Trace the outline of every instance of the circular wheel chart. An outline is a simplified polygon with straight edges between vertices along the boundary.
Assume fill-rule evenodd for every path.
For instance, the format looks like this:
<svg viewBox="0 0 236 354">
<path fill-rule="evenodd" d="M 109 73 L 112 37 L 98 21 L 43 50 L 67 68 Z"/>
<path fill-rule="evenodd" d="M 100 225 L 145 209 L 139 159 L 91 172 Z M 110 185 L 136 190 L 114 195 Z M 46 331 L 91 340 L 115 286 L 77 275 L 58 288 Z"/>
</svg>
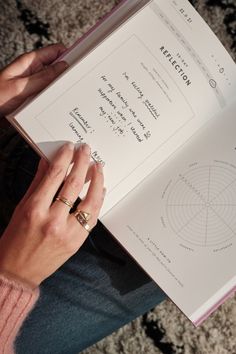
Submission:
<svg viewBox="0 0 236 354">
<path fill-rule="evenodd" d="M 175 234 L 185 241 L 195 245 L 204 247 L 215 246 L 228 241 L 236 236 L 236 169 L 229 167 L 223 167 L 216 165 L 192 168 L 183 174 L 179 174 L 177 180 L 172 187 L 168 195 L 166 205 L 166 211 L 168 222 Z"/>
</svg>

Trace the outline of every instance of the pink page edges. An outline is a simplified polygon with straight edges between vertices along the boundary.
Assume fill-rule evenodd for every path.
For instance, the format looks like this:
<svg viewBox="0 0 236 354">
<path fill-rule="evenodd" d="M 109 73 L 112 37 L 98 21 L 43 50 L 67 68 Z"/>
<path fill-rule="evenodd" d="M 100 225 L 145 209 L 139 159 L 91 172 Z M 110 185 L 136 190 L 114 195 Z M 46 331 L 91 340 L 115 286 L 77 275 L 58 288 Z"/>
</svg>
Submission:
<svg viewBox="0 0 236 354">
<path fill-rule="evenodd" d="M 123 6 L 128 0 L 122 0 L 120 4 L 116 5 L 110 12 L 105 15 L 93 26 L 92 26 L 90 30 L 88 31 L 77 40 L 76 40 L 74 44 L 69 47 L 55 62 L 60 61 L 72 50 L 79 45 L 92 33 L 97 30 L 98 27 L 111 16 L 117 11 L 119 10 L 119 8 Z"/>
<path fill-rule="evenodd" d="M 234 296 L 236 292 L 236 286 L 234 286 L 231 290 L 227 292 L 224 296 L 203 315 L 198 319 L 194 321 L 193 320 L 193 324 L 197 327 L 198 326 L 205 320 L 221 305 L 228 299 L 234 297 Z"/>
</svg>

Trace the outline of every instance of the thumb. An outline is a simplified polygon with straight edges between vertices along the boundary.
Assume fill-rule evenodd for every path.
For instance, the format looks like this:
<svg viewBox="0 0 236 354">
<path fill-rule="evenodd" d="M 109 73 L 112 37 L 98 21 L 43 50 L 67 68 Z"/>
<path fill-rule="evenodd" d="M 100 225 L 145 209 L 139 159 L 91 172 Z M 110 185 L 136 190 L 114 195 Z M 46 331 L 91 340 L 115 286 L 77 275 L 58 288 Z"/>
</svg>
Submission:
<svg viewBox="0 0 236 354">
<path fill-rule="evenodd" d="M 20 79 L 25 81 L 24 85 L 24 89 L 22 93 L 25 98 L 38 93 L 45 88 L 61 74 L 70 66 L 64 61 L 61 61 L 49 66 L 48 66 L 44 68 L 39 72 L 32 75 L 28 77 L 22 79 Z"/>
</svg>

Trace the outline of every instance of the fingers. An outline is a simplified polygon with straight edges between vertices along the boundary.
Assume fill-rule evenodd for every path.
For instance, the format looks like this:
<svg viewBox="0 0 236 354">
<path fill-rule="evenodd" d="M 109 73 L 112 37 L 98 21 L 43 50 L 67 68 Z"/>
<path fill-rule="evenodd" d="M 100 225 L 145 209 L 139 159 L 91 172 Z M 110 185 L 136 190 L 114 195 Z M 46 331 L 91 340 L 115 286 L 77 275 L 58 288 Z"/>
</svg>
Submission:
<svg viewBox="0 0 236 354">
<path fill-rule="evenodd" d="M 102 206 L 104 199 L 105 194 L 104 183 L 103 167 L 99 162 L 93 165 L 92 177 L 89 188 L 86 196 L 83 201 L 82 200 L 77 209 L 90 214 L 91 216 L 88 223 L 91 229 L 96 225 L 100 210 Z M 88 232 L 84 228 L 78 221 L 74 215 L 75 214 L 70 214 L 69 219 L 74 228 L 81 232 L 79 238 L 81 242 L 84 242 L 88 235 Z"/>
<path fill-rule="evenodd" d="M 36 94 L 42 90 L 46 87 L 53 81 L 68 68 L 68 64 L 63 61 L 61 61 L 46 67 L 39 72 L 36 73 L 28 77 L 23 78 L 19 79 L 21 88 L 21 96 L 23 99 Z"/>
<path fill-rule="evenodd" d="M 73 203 L 76 201 L 85 183 L 87 174 L 90 164 L 90 147 L 86 144 L 82 144 L 79 149 L 75 152 L 74 159 L 74 164 L 72 169 L 70 173 L 67 177 L 63 186 L 60 192 L 60 196 L 68 200 Z M 55 202 L 51 209 L 58 213 L 62 212 L 63 213 L 68 213 L 68 206 L 62 202 Z"/>
<path fill-rule="evenodd" d="M 69 67 L 66 62 L 60 61 L 53 63 L 66 49 L 62 44 L 56 44 L 39 50 L 24 54 L 17 59 L 0 72 L 0 86 L 1 94 L 0 103 L 1 115 L 6 115 L 13 111 L 23 103 L 28 98 L 38 93 L 46 87 Z"/>
<path fill-rule="evenodd" d="M 17 76 L 28 76 L 33 74 L 37 72 L 42 69 L 45 65 L 49 65 L 62 55 L 62 54 L 66 49 L 64 45 L 60 44 L 55 44 L 24 54 L 17 58 L 10 64 L 4 69 L 4 77 L 8 79 L 13 78 Z"/>
<path fill-rule="evenodd" d="M 67 49 L 63 44 L 54 44 L 46 47 L 41 48 L 34 52 L 35 54 L 35 58 L 33 64 L 34 65 L 33 69 L 36 68 L 39 63 L 45 66 L 45 65 L 49 65 L 52 63 L 64 53 Z"/>
<path fill-rule="evenodd" d="M 65 178 L 68 169 L 72 161 L 74 153 L 74 146 L 72 143 L 68 143 L 59 149 L 49 166 L 47 172 L 39 185 L 36 189 L 33 194 L 30 198 L 32 203 L 35 203 L 44 209 L 50 207 L 54 198 L 54 197 Z"/>
<path fill-rule="evenodd" d="M 42 180 L 46 173 L 48 169 L 49 165 L 47 161 L 44 159 L 42 157 L 39 163 L 37 172 L 31 184 L 26 193 L 20 202 L 20 204 L 24 204 L 24 203 L 32 194 L 36 189 Z"/>
</svg>

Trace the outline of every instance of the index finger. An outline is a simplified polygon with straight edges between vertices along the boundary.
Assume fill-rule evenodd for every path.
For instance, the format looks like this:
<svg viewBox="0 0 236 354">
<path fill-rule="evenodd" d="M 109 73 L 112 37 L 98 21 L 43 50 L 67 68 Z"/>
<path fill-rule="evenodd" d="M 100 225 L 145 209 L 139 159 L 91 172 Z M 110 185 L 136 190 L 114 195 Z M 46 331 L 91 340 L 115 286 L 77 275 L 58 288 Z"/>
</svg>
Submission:
<svg viewBox="0 0 236 354">
<path fill-rule="evenodd" d="M 73 159 L 74 151 L 74 144 L 70 143 L 67 143 L 58 150 L 55 156 L 50 164 L 48 169 L 44 177 L 38 187 L 35 191 L 30 198 L 31 202 L 43 207 L 43 209 L 50 207 L 57 192 L 64 180 L 66 176 L 69 167 Z"/>
</svg>

